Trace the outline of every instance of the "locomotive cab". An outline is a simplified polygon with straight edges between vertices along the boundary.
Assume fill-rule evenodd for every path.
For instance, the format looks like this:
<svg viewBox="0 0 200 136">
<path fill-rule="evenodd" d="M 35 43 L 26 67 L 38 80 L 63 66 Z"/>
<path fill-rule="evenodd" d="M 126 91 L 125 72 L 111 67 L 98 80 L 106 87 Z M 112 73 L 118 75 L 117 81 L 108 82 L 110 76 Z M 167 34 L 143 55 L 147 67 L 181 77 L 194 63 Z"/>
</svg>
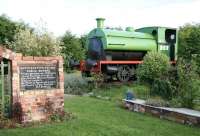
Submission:
<svg viewBox="0 0 200 136">
<path fill-rule="evenodd" d="M 174 28 L 160 27 L 146 27 L 138 29 L 135 31 L 146 33 L 152 34 L 154 36 L 157 43 L 157 47 L 156 51 L 166 54 L 169 58 L 170 61 L 174 61 L 174 63 L 177 59 L 177 55 L 178 39 L 178 30 Z"/>
</svg>

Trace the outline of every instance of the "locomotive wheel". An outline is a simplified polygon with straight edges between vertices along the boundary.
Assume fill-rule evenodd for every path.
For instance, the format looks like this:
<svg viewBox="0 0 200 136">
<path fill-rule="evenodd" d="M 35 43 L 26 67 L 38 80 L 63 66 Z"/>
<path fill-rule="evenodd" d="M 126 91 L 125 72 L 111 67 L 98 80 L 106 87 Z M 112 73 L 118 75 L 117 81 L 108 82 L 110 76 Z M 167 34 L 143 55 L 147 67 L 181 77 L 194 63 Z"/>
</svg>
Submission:
<svg viewBox="0 0 200 136">
<path fill-rule="evenodd" d="M 118 80 L 122 81 L 120 82 L 125 82 L 129 81 L 130 77 L 131 77 L 131 73 L 130 68 L 128 65 L 122 65 L 118 67 L 118 71 L 117 76 Z"/>
</svg>

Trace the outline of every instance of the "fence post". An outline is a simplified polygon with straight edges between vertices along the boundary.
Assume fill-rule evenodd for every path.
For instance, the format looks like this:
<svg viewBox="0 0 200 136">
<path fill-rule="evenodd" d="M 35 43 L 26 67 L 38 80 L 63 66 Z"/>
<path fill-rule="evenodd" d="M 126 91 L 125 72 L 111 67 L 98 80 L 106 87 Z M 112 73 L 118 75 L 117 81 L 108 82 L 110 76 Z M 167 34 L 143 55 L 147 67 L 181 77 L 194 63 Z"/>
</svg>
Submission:
<svg viewBox="0 0 200 136">
<path fill-rule="evenodd" d="M 12 82 L 11 77 L 12 79 L 11 66 L 11 61 L 8 61 L 8 88 L 9 102 L 9 108 L 8 113 L 9 111 L 8 115 L 10 116 L 11 114 L 11 110 L 12 112 L 11 108 L 12 96 Z"/>
<path fill-rule="evenodd" d="M 2 59 L 1 64 L 1 75 L 2 89 L 2 112 L 4 115 L 4 63 Z"/>
</svg>

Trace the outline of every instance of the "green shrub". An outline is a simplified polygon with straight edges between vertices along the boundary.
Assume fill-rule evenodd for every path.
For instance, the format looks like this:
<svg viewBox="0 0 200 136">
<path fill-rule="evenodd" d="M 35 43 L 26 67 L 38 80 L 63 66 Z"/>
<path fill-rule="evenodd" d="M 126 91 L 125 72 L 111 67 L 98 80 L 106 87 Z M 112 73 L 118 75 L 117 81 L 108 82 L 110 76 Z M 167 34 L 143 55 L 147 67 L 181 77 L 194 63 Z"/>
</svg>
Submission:
<svg viewBox="0 0 200 136">
<path fill-rule="evenodd" d="M 151 91 L 151 95 L 156 95 L 160 96 L 164 99 L 169 100 L 173 99 L 173 98 L 178 96 L 177 88 L 179 83 L 178 82 L 177 68 L 175 66 L 171 66 L 167 74 L 163 75 L 159 78 L 155 79 L 151 86 L 150 93 Z"/>
<path fill-rule="evenodd" d="M 18 127 L 18 123 L 14 120 L 12 120 L 6 117 L 2 110 L 2 106 L 1 99 L 0 100 L 0 129 L 7 128 L 14 128 Z"/>
<path fill-rule="evenodd" d="M 178 63 L 177 69 L 178 71 L 178 84 L 179 84 L 177 88 L 180 101 L 183 107 L 193 108 L 195 105 L 195 100 L 198 99 L 198 93 L 200 89 L 200 82 L 198 78 L 197 69 L 197 68 L 196 64 L 192 61 L 189 62 L 185 60 L 181 59 L 180 59 Z"/>
<path fill-rule="evenodd" d="M 163 75 L 167 74 L 168 71 L 170 67 L 169 58 L 164 54 L 156 52 L 150 52 L 144 57 L 143 64 L 139 65 L 138 69 L 137 70 L 137 77 L 139 80 L 140 81 L 147 83 L 151 85 L 154 81 L 155 79 L 159 78 Z"/>
<path fill-rule="evenodd" d="M 158 107 L 169 107 L 169 102 L 165 100 L 161 99 L 163 98 L 158 97 L 154 97 L 154 98 L 147 99 L 145 103 L 145 104 Z"/>
<path fill-rule="evenodd" d="M 198 72 L 197 74 L 198 68 L 194 60 L 184 60 L 180 58 L 176 66 L 170 67 L 169 61 L 168 57 L 162 54 L 153 52 L 149 52 L 144 58 L 144 64 L 140 65 L 137 71 L 137 75 L 140 82 L 143 82 L 149 85 L 151 89 L 150 90 L 150 94 L 154 96 L 158 96 L 162 97 L 162 98 L 170 101 L 170 104 L 176 107 L 183 107 L 192 108 L 196 105 L 199 98 L 198 92 L 200 92 L 200 82 Z"/>
<path fill-rule="evenodd" d="M 84 83 L 82 82 L 78 79 L 72 79 L 70 83 L 69 81 L 67 85 L 65 85 L 65 93 L 68 94 L 81 95 L 87 92 L 88 92 L 87 87 L 87 83 Z"/>
<path fill-rule="evenodd" d="M 104 80 L 104 75 L 101 73 L 92 73 L 91 77 L 92 76 L 93 77 L 93 81 L 92 82 L 94 86 L 94 88 L 98 88 L 103 86 Z"/>
<path fill-rule="evenodd" d="M 135 94 L 135 97 L 141 99 L 145 99 L 145 100 L 149 98 L 150 96 L 150 90 L 149 86 L 138 84 L 136 84 L 132 87 L 130 88 L 132 89 L 134 94 Z"/>
<path fill-rule="evenodd" d="M 80 73 L 72 73 L 70 74 L 65 74 L 65 79 L 64 86 L 65 94 L 81 95 L 84 95 L 82 94 L 87 93 L 91 91 L 91 84 L 89 84 L 86 80 L 82 78 Z"/>
<path fill-rule="evenodd" d="M 0 122 L 3 118 L 2 106 L 2 102 L 0 98 Z"/>
<path fill-rule="evenodd" d="M 170 104 L 170 108 L 171 107 L 179 108 L 182 107 L 181 101 L 180 98 L 174 97 L 176 98 L 172 98 L 169 102 Z"/>
<path fill-rule="evenodd" d="M 5 99 L 4 101 L 5 107 L 4 111 L 5 109 L 5 115 L 6 117 L 10 117 L 11 115 L 11 96 L 9 95 L 5 95 L 4 99 Z"/>
<path fill-rule="evenodd" d="M 155 79 L 152 85 L 151 90 L 151 95 L 156 95 L 160 96 L 165 99 L 169 99 L 168 100 L 172 98 L 173 94 L 172 90 L 171 83 L 168 79 L 163 80 L 161 79 Z"/>
<path fill-rule="evenodd" d="M 169 58 L 164 54 L 156 52 L 150 52 L 144 57 L 144 61 L 143 64 L 139 65 L 139 67 L 137 70 L 137 76 L 140 82 L 143 82 L 149 85 L 151 89 L 150 90 L 151 95 L 158 96 L 160 96 L 165 99 L 169 99 L 172 97 L 173 93 L 171 83 L 168 79 L 168 75 L 170 68 Z"/>
</svg>

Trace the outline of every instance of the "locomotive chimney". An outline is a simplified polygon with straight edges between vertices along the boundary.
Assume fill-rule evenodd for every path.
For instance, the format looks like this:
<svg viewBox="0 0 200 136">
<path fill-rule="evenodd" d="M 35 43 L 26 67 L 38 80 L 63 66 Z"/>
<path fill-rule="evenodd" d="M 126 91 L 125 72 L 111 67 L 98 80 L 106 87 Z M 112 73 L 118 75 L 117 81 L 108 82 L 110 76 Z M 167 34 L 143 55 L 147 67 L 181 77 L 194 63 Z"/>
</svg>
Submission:
<svg viewBox="0 0 200 136">
<path fill-rule="evenodd" d="M 96 18 L 97 24 L 97 28 L 102 28 L 100 29 L 104 28 L 104 20 L 106 19 L 102 18 Z"/>
</svg>

